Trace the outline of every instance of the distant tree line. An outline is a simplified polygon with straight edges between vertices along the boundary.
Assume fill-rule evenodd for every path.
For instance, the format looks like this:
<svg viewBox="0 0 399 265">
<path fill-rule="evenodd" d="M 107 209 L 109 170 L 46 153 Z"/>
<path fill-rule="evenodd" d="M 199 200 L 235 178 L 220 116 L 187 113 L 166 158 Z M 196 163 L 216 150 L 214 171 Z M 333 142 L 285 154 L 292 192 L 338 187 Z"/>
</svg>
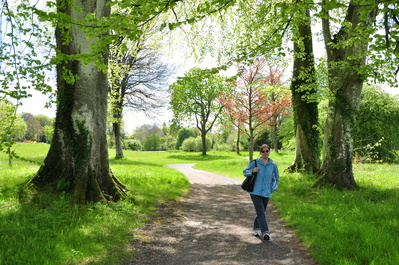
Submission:
<svg viewBox="0 0 399 265">
<path fill-rule="evenodd" d="M 12 137 L 14 141 L 22 141 L 35 142 L 50 143 L 52 139 L 54 131 L 54 118 L 49 118 L 48 116 L 40 114 L 41 115 L 34 115 L 30 113 L 26 112 L 19 114 L 15 114 L 12 120 L 10 115 L 6 116 L 7 108 L 12 105 L 5 101 L 0 101 L 0 115 L 2 122 L 0 125 L 1 134 L 3 141 L 6 134 L 8 134 Z M 13 124 L 11 132 L 7 132 L 11 120 Z"/>
<path fill-rule="evenodd" d="M 356 125 L 356 130 L 354 142 L 355 152 L 354 156 L 357 161 L 364 162 L 382 162 L 399 163 L 399 157 L 399 108 L 399 97 L 390 95 L 377 86 L 366 86 L 363 90 Z M 130 133 L 122 133 L 123 148 L 129 150 L 142 150 L 146 151 L 163 150 L 180 150 L 192 152 L 202 152 L 201 132 L 197 128 L 169 125 L 165 123 L 161 126 L 145 124 L 136 128 Z M 26 112 L 16 115 L 12 133 L 14 140 L 19 141 L 50 143 L 54 132 L 54 119 L 42 114 L 36 115 Z M 255 147 L 265 142 L 277 150 L 293 150 L 295 146 L 294 123 L 291 113 L 283 119 L 278 131 L 277 146 L 273 136 L 275 128 L 264 126 L 254 140 Z M 206 140 L 207 150 L 232 151 L 237 151 L 237 143 L 238 131 L 233 125 L 227 126 L 224 120 L 220 119 L 215 129 L 207 135 Z M 6 127 L 6 119 L 5 112 L 9 103 L 2 101 L 0 105 L 1 129 L 1 135 L 3 140 Z M 239 149 L 247 152 L 250 148 L 250 138 L 244 135 L 239 138 Z M 107 127 L 108 135 L 108 143 L 110 148 L 115 148 L 115 142 L 111 122 Z M 320 103 L 320 120 L 327 119 L 327 101 Z"/>
<path fill-rule="evenodd" d="M 394 122 L 399 120 L 399 96 L 393 96 L 376 86 L 366 86 L 363 91 L 359 112 L 357 116 L 356 131 L 354 142 L 356 159 L 362 162 L 382 162 L 399 163 L 399 123 Z M 181 150 L 191 152 L 202 152 L 201 132 L 196 127 L 176 127 L 164 123 L 162 126 L 146 124 L 138 127 L 130 134 L 123 134 L 123 149 L 148 151 L 161 150 Z M 276 128 L 264 126 L 254 139 L 254 145 L 258 146 L 265 143 L 278 150 L 295 150 L 294 120 L 291 113 L 283 119 L 277 135 L 277 147 L 273 136 Z M 238 131 L 233 125 L 229 126 L 221 119 L 216 127 L 206 137 L 207 150 L 230 151 L 237 151 L 237 142 Z M 239 148 L 243 151 L 249 151 L 251 143 L 249 137 L 245 135 L 240 137 Z M 327 101 L 320 103 L 320 119 L 324 120 L 327 116 Z M 114 148 L 113 134 L 109 132 L 109 147 Z M 319 128 L 322 133 L 324 128 Z"/>
</svg>

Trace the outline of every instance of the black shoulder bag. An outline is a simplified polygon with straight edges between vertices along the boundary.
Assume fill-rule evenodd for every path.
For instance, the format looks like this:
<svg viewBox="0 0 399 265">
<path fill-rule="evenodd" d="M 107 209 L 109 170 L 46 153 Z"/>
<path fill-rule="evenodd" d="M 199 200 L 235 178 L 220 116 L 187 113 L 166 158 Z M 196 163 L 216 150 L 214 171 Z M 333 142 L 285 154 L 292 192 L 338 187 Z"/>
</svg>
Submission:
<svg viewBox="0 0 399 265">
<path fill-rule="evenodd" d="M 255 180 L 257 175 L 257 172 L 253 172 L 251 176 L 246 177 L 246 178 L 242 183 L 241 185 L 242 189 L 248 192 L 252 192 L 254 187 Z M 257 167 L 257 163 L 255 158 L 255 167 Z"/>
</svg>

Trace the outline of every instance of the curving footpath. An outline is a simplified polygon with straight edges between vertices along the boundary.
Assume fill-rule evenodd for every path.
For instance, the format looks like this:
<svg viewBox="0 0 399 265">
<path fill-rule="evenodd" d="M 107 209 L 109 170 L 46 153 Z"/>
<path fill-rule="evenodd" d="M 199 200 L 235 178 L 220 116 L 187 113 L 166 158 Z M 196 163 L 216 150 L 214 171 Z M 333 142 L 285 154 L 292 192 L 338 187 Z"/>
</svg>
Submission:
<svg viewBox="0 0 399 265">
<path fill-rule="evenodd" d="M 192 168 L 193 164 L 178 164 L 169 166 L 185 174 L 191 184 L 191 190 L 188 196 L 176 202 L 160 205 L 157 217 L 135 233 L 136 239 L 132 247 L 138 250 L 135 258 L 124 264 L 180 265 L 219 265 L 223 264 L 230 265 L 238 264 L 247 265 L 251 264 L 256 265 L 262 264 L 311 265 L 317 264 L 309 255 L 306 249 L 296 238 L 292 230 L 286 227 L 279 218 L 276 210 L 271 203 L 268 208 L 267 213 L 268 222 L 271 232 L 271 241 L 263 241 L 259 238 L 252 235 L 252 226 L 254 215 L 254 209 L 248 194 L 240 188 L 240 181 L 221 175 L 198 170 Z"/>
</svg>

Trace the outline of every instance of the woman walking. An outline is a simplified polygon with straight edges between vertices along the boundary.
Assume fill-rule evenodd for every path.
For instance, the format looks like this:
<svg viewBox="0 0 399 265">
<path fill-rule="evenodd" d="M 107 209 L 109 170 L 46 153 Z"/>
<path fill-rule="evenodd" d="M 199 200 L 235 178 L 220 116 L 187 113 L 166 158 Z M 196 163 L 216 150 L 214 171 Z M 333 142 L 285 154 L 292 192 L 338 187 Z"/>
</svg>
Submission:
<svg viewBox="0 0 399 265">
<path fill-rule="evenodd" d="M 260 148 L 260 157 L 254 160 L 250 161 L 247 167 L 243 172 L 245 177 L 252 176 L 253 173 L 257 172 L 257 176 L 255 182 L 253 191 L 249 192 L 255 208 L 256 214 L 253 227 L 255 237 L 256 236 L 262 236 L 263 240 L 270 240 L 270 233 L 267 222 L 266 217 L 266 210 L 269 200 L 272 196 L 271 194 L 278 188 L 279 178 L 278 168 L 271 158 L 269 158 L 270 152 L 270 147 L 264 143 Z"/>
</svg>

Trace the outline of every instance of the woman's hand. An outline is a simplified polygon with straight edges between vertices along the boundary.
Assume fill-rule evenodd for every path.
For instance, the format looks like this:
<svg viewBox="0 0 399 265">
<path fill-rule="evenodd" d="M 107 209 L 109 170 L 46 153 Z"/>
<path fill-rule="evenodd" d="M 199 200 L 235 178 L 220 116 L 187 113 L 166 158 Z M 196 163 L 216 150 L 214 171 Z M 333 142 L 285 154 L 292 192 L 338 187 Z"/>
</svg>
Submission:
<svg viewBox="0 0 399 265">
<path fill-rule="evenodd" d="M 252 172 L 255 173 L 259 171 L 259 168 L 257 167 L 255 167 Z"/>
</svg>

